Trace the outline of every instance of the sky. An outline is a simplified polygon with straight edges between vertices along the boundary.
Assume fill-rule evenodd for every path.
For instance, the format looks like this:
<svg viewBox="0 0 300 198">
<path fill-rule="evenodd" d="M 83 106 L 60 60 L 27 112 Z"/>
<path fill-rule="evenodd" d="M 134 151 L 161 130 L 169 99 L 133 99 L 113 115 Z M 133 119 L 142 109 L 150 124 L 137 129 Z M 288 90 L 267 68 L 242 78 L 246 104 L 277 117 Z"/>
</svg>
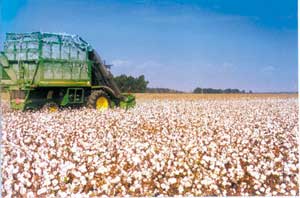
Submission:
<svg viewBox="0 0 300 198">
<path fill-rule="evenodd" d="M 242 90 L 260 92 L 282 92 L 298 90 L 297 5 L 297 0 L 197 0 L 168 0 L 164 1 L 144 0 L 129 1 L 123 0 L 63 0 L 0 0 L 0 48 L 2 50 L 6 32 L 29 32 L 36 31 L 69 33 L 78 35 L 91 44 L 94 48 L 106 62 L 113 65 L 111 70 L 114 75 L 126 74 L 135 76 L 144 75 L 149 82 L 149 87 L 162 87 L 185 91 L 193 91 L 196 87 L 213 88 L 237 88 Z"/>
</svg>

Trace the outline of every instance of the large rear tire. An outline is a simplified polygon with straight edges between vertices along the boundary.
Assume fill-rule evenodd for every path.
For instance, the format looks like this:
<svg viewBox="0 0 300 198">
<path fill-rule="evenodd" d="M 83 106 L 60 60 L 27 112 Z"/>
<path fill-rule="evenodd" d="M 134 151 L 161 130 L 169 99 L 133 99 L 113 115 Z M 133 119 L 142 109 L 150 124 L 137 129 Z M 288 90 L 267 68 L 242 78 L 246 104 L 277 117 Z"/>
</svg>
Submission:
<svg viewBox="0 0 300 198">
<path fill-rule="evenodd" d="M 111 101 L 109 97 L 105 92 L 101 90 L 96 90 L 98 91 L 93 91 L 89 97 L 87 102 L 87 106 L 90 108 L 93 108 L 99 110 L 103 110 L 107 109 L 111 107 Z"/>
</svg>

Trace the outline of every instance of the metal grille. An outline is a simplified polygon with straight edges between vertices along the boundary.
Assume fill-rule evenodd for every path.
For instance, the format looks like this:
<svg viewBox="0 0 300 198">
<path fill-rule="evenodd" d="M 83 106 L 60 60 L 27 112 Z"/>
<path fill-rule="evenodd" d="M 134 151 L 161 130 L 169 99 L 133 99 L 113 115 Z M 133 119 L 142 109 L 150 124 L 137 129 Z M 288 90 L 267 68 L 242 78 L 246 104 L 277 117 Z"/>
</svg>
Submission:
<svg viewBox="0 0 300 198">
<path fill-rule="evenodd" d="M 11 92 L 10 90 L 10 95 L 11 99 L 17 99 L 15 98 L 21 99 L 25 99 L 25 91 L 17 90 L 12 90 Z"/>
</svg>

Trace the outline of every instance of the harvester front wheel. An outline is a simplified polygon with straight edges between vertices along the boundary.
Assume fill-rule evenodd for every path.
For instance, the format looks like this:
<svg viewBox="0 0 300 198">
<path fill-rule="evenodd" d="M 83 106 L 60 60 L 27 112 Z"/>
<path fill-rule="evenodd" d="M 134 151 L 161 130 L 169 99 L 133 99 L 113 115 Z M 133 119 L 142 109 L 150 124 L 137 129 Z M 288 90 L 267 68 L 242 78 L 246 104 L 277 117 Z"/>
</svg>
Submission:
<svg viewBox="0 0 300 198">
<path fill-rule="evenodd" d="M 92 92 L 88 99 L 87 106 L 91 108 L 94 108 L 98 110 L 104 110 L 109 108 L 110 106 L 110 102 L 111 102 L 108 96 L 105 92 L 101 90 L 97 90 Z"/>
<path fill-rule="evenodd" d="M 45 110 L 51 113 L 56 112 L 57 112 L 59 108 L 57 104 L 53 102 L 48 102 L 50 103 L 46 103 L 43 107 L 43 110 Z"/>
</svg>

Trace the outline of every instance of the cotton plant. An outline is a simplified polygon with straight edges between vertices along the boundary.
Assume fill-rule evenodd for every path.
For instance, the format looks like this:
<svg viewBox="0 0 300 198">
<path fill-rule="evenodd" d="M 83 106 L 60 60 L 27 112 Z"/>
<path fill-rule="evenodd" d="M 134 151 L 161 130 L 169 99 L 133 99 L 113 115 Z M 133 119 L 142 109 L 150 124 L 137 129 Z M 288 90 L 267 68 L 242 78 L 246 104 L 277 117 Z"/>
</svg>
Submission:
<svg viewBox="0 0 300 198">
<path fill-rule="evenodd" d="M 48 113 L 42 110 L 33 112 L 25 112 L 11 111 L 6 103 L 2 104 L 3 129 L 2 144 L 2 197 L 73 197 L 110 196 L 235 196 L 258 195 L 262 196 L 299 195 L 299 183 L 298 122 L 298 104 L 295 98 L 240 98 L 229 100 L 194 99 L 141 101 L 135 108 L 127 110 L 116 108 L 101 112 L 91 109 L 66 109 L 53 113 Z"/>
</svg>

